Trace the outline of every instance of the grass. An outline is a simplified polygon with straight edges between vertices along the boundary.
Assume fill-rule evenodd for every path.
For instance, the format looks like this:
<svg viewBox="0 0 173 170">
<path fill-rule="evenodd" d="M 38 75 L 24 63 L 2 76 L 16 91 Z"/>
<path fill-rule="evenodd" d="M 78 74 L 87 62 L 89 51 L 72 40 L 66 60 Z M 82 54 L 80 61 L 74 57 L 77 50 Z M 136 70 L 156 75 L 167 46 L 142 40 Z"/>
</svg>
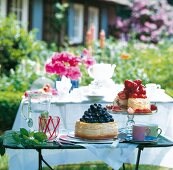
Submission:
<svg viewBox="0 0 173 170">
<path fill-rule="evenodd" d="M 106 164 L 100 161 L 96 161 L 98 162 L 87 162 L 79 164 L 71 164 L 65 165 L 53 166 L 54 170 L 111 170 L 113 169 Z M 139 169 L 142 170 L 173 170 L 173 168 L 169 168 L 156 166 L 146 165 L 140 165 Z M 4 155 L 2 158 L 0 155 L 0 170 L 8 170 L 8 159 L 7 155 Z M 125 164 L 125 166 L 126 170 L 134 170 L 135 166 L 130 164 Z M 49 170 L 49 168 L 48 167 L 44 167 L 43 170 Z M 118 169 L 121 170 L 122 170 L 122 168 Z"/>
</svg>

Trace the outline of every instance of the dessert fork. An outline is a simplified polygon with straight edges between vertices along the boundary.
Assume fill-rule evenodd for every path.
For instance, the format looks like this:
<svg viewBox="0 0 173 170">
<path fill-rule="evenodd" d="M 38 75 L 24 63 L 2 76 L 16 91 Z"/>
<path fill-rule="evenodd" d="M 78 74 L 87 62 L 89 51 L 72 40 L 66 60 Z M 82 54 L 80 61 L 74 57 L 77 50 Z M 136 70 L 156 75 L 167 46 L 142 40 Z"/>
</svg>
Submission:
<svg viewBox="0 0 173 170">
<path fill-rule="evenodd" d="M 113 140 L 113 143 L 111 145 L 112 148 L 115 148 L 118 144 L 119 143 L 125 141 L 126 141 L 127 134 L 125 133 L 119 133 L 118 136 L 117 140 L 116 138 L 114 142 Z"/>
<path fill-rule="evenodd" d="M 57 143 L 61 146 L 69 144 L 67 145 L 74 145 L 75 143 L 68 141 L 62 140 L 58 138 L 57 138 L 52 142 Z"/>
</svg>

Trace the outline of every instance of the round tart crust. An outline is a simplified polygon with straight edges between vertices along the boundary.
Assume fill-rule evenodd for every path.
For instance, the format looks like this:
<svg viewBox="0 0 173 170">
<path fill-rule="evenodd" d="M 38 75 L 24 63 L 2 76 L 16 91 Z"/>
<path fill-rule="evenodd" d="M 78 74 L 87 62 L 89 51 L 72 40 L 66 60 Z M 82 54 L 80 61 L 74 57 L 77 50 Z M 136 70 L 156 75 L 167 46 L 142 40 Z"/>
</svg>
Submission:
<svg viewBox="0 0 173 170">
<path fill-rule="evenodd" d="M 118 133 L 118 126 L 116 122 L 100 123 L 87 123 L 79 121 L 77 121 L 75 125 L 75 136 L 78 137 L 88 139 L 108 139 L 117 137 Z"/>
</svg>

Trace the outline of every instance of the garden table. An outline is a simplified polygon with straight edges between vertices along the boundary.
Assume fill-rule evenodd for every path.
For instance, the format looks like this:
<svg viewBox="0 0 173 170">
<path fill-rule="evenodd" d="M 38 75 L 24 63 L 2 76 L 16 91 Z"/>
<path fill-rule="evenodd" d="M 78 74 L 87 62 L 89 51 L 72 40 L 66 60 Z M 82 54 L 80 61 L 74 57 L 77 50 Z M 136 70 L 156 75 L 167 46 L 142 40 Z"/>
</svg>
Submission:
<svg viewBox="0 0 173 170">
<path fill-rule="evenodd" d="M 15 144 L 15 143 L 12 138 L 12 133 L 15 131 L 6 131 L 4 136 L 3 145 L 5 148 L 14 149 L 18 149 L 16 150 L 23 149 L 33 149 L 37 151 L 38 153 L 38 169 L 41 170 L 42 170 L 42 162 L 44 162 L 50 169 L 54 169 L 45 161 L 43 154 L 42 156 L 42 152 L 43 148 L 44 150 L 49 149 L 49 150 L 54 149 L 58 150 L 59 149 L 85 149 L 85 147 L 80 145 L 81 144 L 69 144 L 67 143 L 61 144 L 53 142 L 49 142 L 45 144 L 32 146 L 25 146 Z M 138 170 L 139 168 L 139 164 L 140 160 L 141 152 L 144 148 L 148 148 L 167 147 L 172 147 L 173 145 L 173 141 L 170 140 L 163 136 L 159 136 L 157 143 L 140 143 L 137 145 L 138 151 L 136 162 L 135 170 Z M 132 144 L 127 142 L 129 141 L 124 141 L 121 143 L 119 143 L 119 145 L 123 145 L 122 143 L 128 143 L 128 145 L 130 145 Z M 125 166 L 123 162 L 123 170 L 125 170 Z M 114 155 L 115 157 L 118 155 Z M 98 144 L 101 145 L 103 144 Z M 156 154 L 155 156 L 157 156 Z"/>
<path fill-rule="evenodd" d="M 153 97 L 152 102 L 156 103 L 158 110 L 156 114 L 144 116 L 135 116 L 135 123 L 156 123 L 161 127 L 163 132 L 162 135 L 168 136 L 168 137 L 173 139 L 173 99 L 169 96 L 165 94 L 163 95 L 158 93 L 157 96 Z M 93 103 L 92 101 L 78 101 L 74 102 L 68 101 L 59 101 L 54 99 L 51 104 L 50 113 L 53 115 L 58 115 L 61 119 L 60 128 L 60 132 L 73 131 L 75 122 L 77 120 L 82 116 L 84 111 L 88 109 L 89 105 Z M 96 156 L 86 149 L 84 150 L 59 150 L 53 151 L 49 150 L 45 152 L 43 151 L 46 158 L 50 163 L 52 165 L 58 165 L 72 163 L 78 163 L 88 161 L 95 161 L 100 160 Z M 173 168 L 173 163 L 171 159 L 169 159 L 173 154 L 173 149 L 162 148 L 145 149 L 141 157 L 141 164 L 150 164 L 164 166 Z M 30 165 L 33 165 L 37 159 L 37 154 L 33 151 L 27 151 L 23 150 L 19 151 L 13 151 L 8 150 L 7 152 L 9 155 L 9 170 L 12 170 L 13 168 L 18 169 L 18 168 L 28 170 L 26 169 L 31 169 Z M 22 127 L 27 128 L 27 124 L 21 115 L 21 106 L 24 100 L 22 100 L 16 116 L 16 118 L 12 129 L 17 131 Z M 122 115 L 114 114 L 113 117 L 117 121 L 120 128 L 125 126 L 127 120 L 126 116 Z M 127 163 L 134 163 L 135 156 L 131 155 L 131 159 L 129 159 Z M 113 102 L 111 101 L 101 101 L 102 104 L 105 105 Z M 30 163 L 26 164 L 27 161 L 30 161 Z M 155 154 L 159 155 L 155 158 Z M 57 156 L 60 159 L 56 159 Z M 147 156 L 150 155 L 150 157 Z M 16 166 L 19 165 L 19 167 Z"/>
</svg>

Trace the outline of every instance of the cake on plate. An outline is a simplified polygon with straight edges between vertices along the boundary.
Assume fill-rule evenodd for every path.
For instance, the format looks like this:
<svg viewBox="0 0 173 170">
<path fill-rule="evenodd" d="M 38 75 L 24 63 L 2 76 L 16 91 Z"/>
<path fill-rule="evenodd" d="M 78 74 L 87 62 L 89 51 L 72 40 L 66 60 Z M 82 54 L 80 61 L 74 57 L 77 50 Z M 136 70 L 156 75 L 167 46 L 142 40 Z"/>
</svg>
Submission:
<svg viewBox="0 0 173 170">
<path fill-rule="evenodd" d="M 122 109 L 126 109 L 130 108 L 132 114 L 133 113 L 151 113 L 151 105 L 149 100 L 147 97 L 146 93 L 146 89 L 144 85 L 143 85 L 141 80 L 138 79 L 133 81 L 129 80 L 125 80 L 124 83 L 124 87 L 123 91 L 120 91 L 117 95 L 113 103 L 113 105 L 120 107 Z"/>
<path fill-rule="evenodd" d="M 91 107 L 86 111 L 85 110 L 84 114 L 80 120 L 76 121 L 75 128 L 75 136 L 78 137 L 86 139 L 91 139 L 95 140 L 100 139 L 108 139 L 117 137 L 118 133 L 118 127 L 117 122 L 115 122 L 112 116 L 112 115 L 109 114 L 106 108 L 102 107 L 102 105 L 100 104 L 94 104 L 89 106 Z"/>
</svg>

